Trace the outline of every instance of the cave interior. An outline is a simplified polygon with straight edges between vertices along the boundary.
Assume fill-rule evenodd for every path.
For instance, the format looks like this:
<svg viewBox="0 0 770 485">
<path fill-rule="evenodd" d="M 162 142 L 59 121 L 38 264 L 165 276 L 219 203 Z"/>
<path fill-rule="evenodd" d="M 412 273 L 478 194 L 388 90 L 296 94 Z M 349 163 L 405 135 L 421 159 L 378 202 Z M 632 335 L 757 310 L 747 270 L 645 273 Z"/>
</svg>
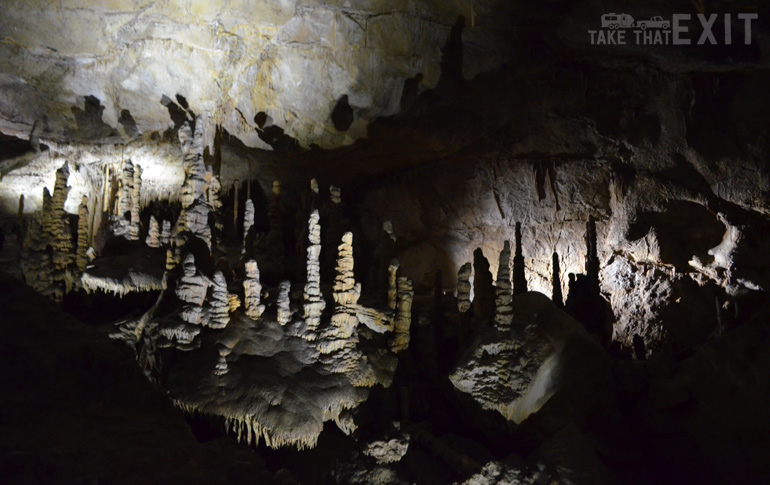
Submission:
<svg viewBox="0 0 770 485">
<path fill-rule="evenodd" d="M 598 0 L 316 1 L 81 1 L 3 0 L 0 22 L 0 426 L 0 479 L 3 483 L 516 484 L 744 484 L 770 482 L 770 7 L 763 2 L 718 0 L 643 0 L 610 4 Z"/>
</svg>

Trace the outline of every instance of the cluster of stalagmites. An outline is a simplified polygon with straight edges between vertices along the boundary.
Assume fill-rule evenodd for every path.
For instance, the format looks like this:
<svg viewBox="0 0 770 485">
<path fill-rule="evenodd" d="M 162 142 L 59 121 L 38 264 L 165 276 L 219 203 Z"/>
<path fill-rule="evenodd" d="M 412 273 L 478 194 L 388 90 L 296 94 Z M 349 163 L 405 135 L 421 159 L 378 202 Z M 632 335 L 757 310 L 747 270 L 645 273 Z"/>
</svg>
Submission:
<svg viewBox="0 0 770 485">
<path fill-rule="evenodd" d="M 57 171 L 53 194 L 52 196 L 47 188 L 43 188 L 43 210 L 34 214 L 28 221 L 24 234 L 22 267 L 27 283 L 37 291 L 56 301 L 61 301 L 64 295 L 76 286 L 76 270 L 86 265 L 89 234 L 87 222 L 88 218 L 87 202 L 83 201 L 79 211 L 81 218 L 77 228 L 77 236 L 73 235 L 69 217 L 64 208 L 70 188 L 67 183 L 70 173 L 69 163 L 65 162 Z M 20 211 L 23 211 L 23 198 L 20 198 Z"/>
</svg>

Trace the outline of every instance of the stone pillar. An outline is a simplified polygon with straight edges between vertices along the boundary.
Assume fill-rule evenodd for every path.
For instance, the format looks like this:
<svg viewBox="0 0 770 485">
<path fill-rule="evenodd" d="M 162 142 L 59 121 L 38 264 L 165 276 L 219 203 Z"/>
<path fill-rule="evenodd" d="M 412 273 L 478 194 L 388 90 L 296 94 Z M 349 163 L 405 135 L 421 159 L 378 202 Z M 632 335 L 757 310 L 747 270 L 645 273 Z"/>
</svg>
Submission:
<svg viewBox="0 0 770 485">
<path fill-rule="evenodd" d="M 245 312 L 247 316 L 253 320 L 259 319 L 265 310 L 265 305 L 261 304 L 261 294 L 262 286 L 259 279 L 260 277 L 258 266 L 256 261 L 252 259 L 245 263 L 246 277 L 243 283 L 244 287 L 245 307 Z"/>
<path fill-rule="evenodd" d="M 497 278 L 495 285 L 496 301 L 495 322 L 498 328 L 502 330 L 506 330 L 510 327 L 513 315 L 513 311 L 511 302 L 513 297 L 510 276 L 510 264 L 511 254 L 509 241 L 505 241 L 503 249 L 500 254 Z"/>
</svg>

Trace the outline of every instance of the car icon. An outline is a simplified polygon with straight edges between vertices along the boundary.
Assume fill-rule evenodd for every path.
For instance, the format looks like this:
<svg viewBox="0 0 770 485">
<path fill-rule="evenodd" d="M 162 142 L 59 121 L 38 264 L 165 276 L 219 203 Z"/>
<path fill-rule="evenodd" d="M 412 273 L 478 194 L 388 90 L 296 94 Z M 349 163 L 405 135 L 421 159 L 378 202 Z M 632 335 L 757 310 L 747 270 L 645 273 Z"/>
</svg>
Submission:
<svg viewBox="0 0 770 485">
<path fill-rule="evenodd" d="M 609 28 L 610 30 L 614 30 L 620 28 L 630 28 L 634 26 L 634 21 L 633 17 L 627 14 L 622 14 L 610 13 L 601 16 L 601 26 L 604 28 Z"/>
<path fill-rule="evenodd" d="M 642 30 L 646 30 L 648 28 L 664 29 L 668 29 L 670 25 L 668 21 L 664 19 L 660 16 L 655 16 L 647 20 L 641 20 L 636 22 L 636 27 Z"/>
</svg>

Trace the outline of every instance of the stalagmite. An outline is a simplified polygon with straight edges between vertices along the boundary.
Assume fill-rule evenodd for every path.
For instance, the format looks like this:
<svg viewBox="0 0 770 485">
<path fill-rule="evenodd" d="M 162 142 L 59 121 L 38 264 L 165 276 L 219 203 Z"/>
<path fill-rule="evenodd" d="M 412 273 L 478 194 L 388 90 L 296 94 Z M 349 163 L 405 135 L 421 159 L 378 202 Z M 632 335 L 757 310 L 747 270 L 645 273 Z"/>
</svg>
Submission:
<svg viewBox="0 0 770 485">
<path fill-rule="evenodd" d="M 465 263 L 458 272 L 457 295 L 457 305 L 459 313 L 465 313 L 471 308 L 471 291 L 472 289 L 471 280 L 473 268 L 471 263 Z"/>
<path fill-rule="evenodd" d="M 599 293 L 599 275 L 600 265 L 598 257 L 596 223 L 593 216 L 590 216 L 586 226 L 586 246 L 587 250 L 585 266 L 586 270 L 586 274 L 591 287 L 591 293 L 598 295 Z"/>
<path fill-rule="evenodd" d="M 193 324 L 201 324 L 203 315 L 203 306 L 210 283 L 208 279 L 201 275 L 197 274 L 197 270 L 195 266 L 195 258 L 191 253 L 185 254 L 183 265 L 183 274 L 177 283 L 176 292 L 177 298 L 184 303 L 179 316 L 186 322 Z"/>
<path fill-rule="evenodd" d="M 348 232 L 342 236 L 342 242 L 338 247 L 338 255 L 335 282 L 333 287 L 335 304 L 334 313 L 331 319 L 331 325 L 323 330 L 319 350 L 323 353 L 330 353 L 348 346 L 354 346 L 357 339 L 352 339 L 358 324 L 358 319 L 355 308 L 361 293 L 361 285 L 354 280 L 354 263 L 352 243 L 352 233 Z"/>
<path fill-rule="evenodd" d="M 517 221 L 515 228 L 515 255 L 513 263 L 513 285 L 514 295 L 518 295 L 527 292 L 527 284 L 525 272 L 525 264 L 522 250 L 521 233 L 521 223 Z"/>
<path fill-rule="evenodd" d="M 166 246 L 170 243 L 171 235 L 171 222 L 167 220 L 162 220 L 162 229 L 160 235 L 160 239 L 159 241 L 161 246 Z"/>
<path fill-rule="evenodd" d="M 413 284 L 411 280 L 405 277 L 399 277 L 397 285 L 398 287 L 398 302 L 396 316 L 394 322 L 394 331 L 395 333 L 391 348 L 394 353 L 397 353 L 408 348 L 410 338 L 411 310 L 414 293 L 413 290 Z"/>
<path fill-rule="evenodd" d="M 308 340 L 315 340 L 320 323 L 321 315 L 326 306 L 320 287 L 320 263 L 321 241 L 321 230 L 319 222 L 319 214 L 316 209 L 311 213 L 308 223 L 307 271 L 306 282 L 304 289 L 304 304 L 303 309 L 306 328 L 306 333 L 305 335 Z"/>
<path fill-rule="evenodd" d="M 87 254 L 88 244 L 88 223 L 89 219 L 88 202 L 88 198 L 84 195 L 81 200 L 79 208 L 77 249 L 76 262 L 79 271 L 84 271 L 88 262 Z"/>
<path fill-rule="evenodd" d="M 227 283 L 222 271 L 217 271 L 214 275 L 213 279 L 211 297 L 209 303 L 209 310 L 207 322 L 208 326 L 215 329 L 221 329 L 226 327 L 230 320 L 229 314 L 230 308 L 230 299 L 227 290 Z"/>
<path fill-rule="evenodd" d="M 282 281 L 279 286 L 279 294 L 277 300 L 277 320 L 279 324 L 283 326 L 287 324 L 291 321 L 290 296 L 291 283 L 288 281 Z"/>
<path fill-rule="evenodd" d="M 157 221 L 154 215 L 150 215 L 150 219 L 148 233 L 145 241 L 147 245 L 152 248 L 157 248 L 161 247 L 160 232 L 159 226 Z"/>
<path fill-rule="evenodd" d="M 330 192 L 331 202 L 335 204 L 340 204 L 341 202 L 341 189 L 338 187 L 332 185 L 331 187 L 330 185 Z"/>
<path fill-rule="evenodd" d="M 259 319 L 265 310 L 265 305 L 261 304 L 261 295 L 262 287 L 259 280 L 260 276 L 258 266 L 256 261 L 252 259 L 245 263 L 246 278 L 243 283 L 244 287 L 245 307 L 245 312 L 248 317 L 254 320 Z"/>
<path fill-rule="evenodd" d="M 189 126 L 186 122 L 179 130 L 179 138 L 183 156 L 183 162 L 185 173 L 185 179 L 182 189 L 181 201 L 182 205 L 182 211 L 177 221 L 173 236 L 177 235 L 184 231 L 188 231 L 203 240 L 211 248 L 212 233 L 208 223 L 210 209 L 208 204 L 206 195 L 208 190 L 207 171 L 203 161 L 203 142 L 202 123 L 196 123 L 195 135 L 191 140 L 191 131 Z"/>
<path fill-rule="evenodd" d="M 485 258 L 481 249 L 477 248 L 474 252 L 474 297 L 473 302 L 475 318 L 481 321 L 486 321 L 493 318 L 495 310 L 495 297 L 493 287 L 492 277 L 487 259 Z"/>
<path fill-rule="evenodd" d="M 552 299 L 555 304 L 560 308 L 564 307 L 563 295 L 561 286 L 560 275 L 560 269 L 559 258 L 558 253 L 554 251 L 552 258 Z"/>
<path fill-rule="evenodd" d="M 244 217 L 243 226 L 243 252 L 246 253 L 246 242 L 249 231 L 254 224 L 255 211 L 253 202 L 251 199 L 247 199 L 245 205 Z"/>
<path fill-rule="evenodd" d="M 400 264 L 396 258 L 392 259 L 388 268 L 388 305 L 391 310 L 396 310 L 397 306 L 397 274 Z"/>
<path fill-rule="evenodd" d="M 134 176 L 131 197 L 130 223 L 127 240 L 139 240 L 140 236 L 140 220 L 141 204 L 140 200 L 142 180 L 142 166 L 136 165 L 134 169 Z"/>
<path fill-rule="evenodd" d="M 505 241 L 503 249 L 500 254 L 497 278 L 495 284 L 496 303 L 495 320 L 497 327 L 504 330 L 509 328 L 513 317 L 511 304 L 513 296 L 510 278 L 510 245 L 509 241 Z"/>
<path fill-rule="evenodd" d="M 119 219 L 124 220 L 130 218 L 134 179 L 134 165 L 130 159 L 125 161 L 120 177 L 120 188 L 118 205 L 119 209 L 116 215 Z"/>
<path fill-rule="evenodd" d="M 56 180 L 53 195 L 51 199 L 51 209 L 48 232 L 52 240 L 52 245 L 54 252 L 53 260 L 57 270 L 64 270 L 68 265 L 74 261 L 73 248 L 73 243 L 70 228 L 69 217 L 64 208 L 65 203 L 70 189 L 67 185 L 67 181 L 70 173 L 68 163 L 66 162 L 56 173 Z"/>
</svg>

